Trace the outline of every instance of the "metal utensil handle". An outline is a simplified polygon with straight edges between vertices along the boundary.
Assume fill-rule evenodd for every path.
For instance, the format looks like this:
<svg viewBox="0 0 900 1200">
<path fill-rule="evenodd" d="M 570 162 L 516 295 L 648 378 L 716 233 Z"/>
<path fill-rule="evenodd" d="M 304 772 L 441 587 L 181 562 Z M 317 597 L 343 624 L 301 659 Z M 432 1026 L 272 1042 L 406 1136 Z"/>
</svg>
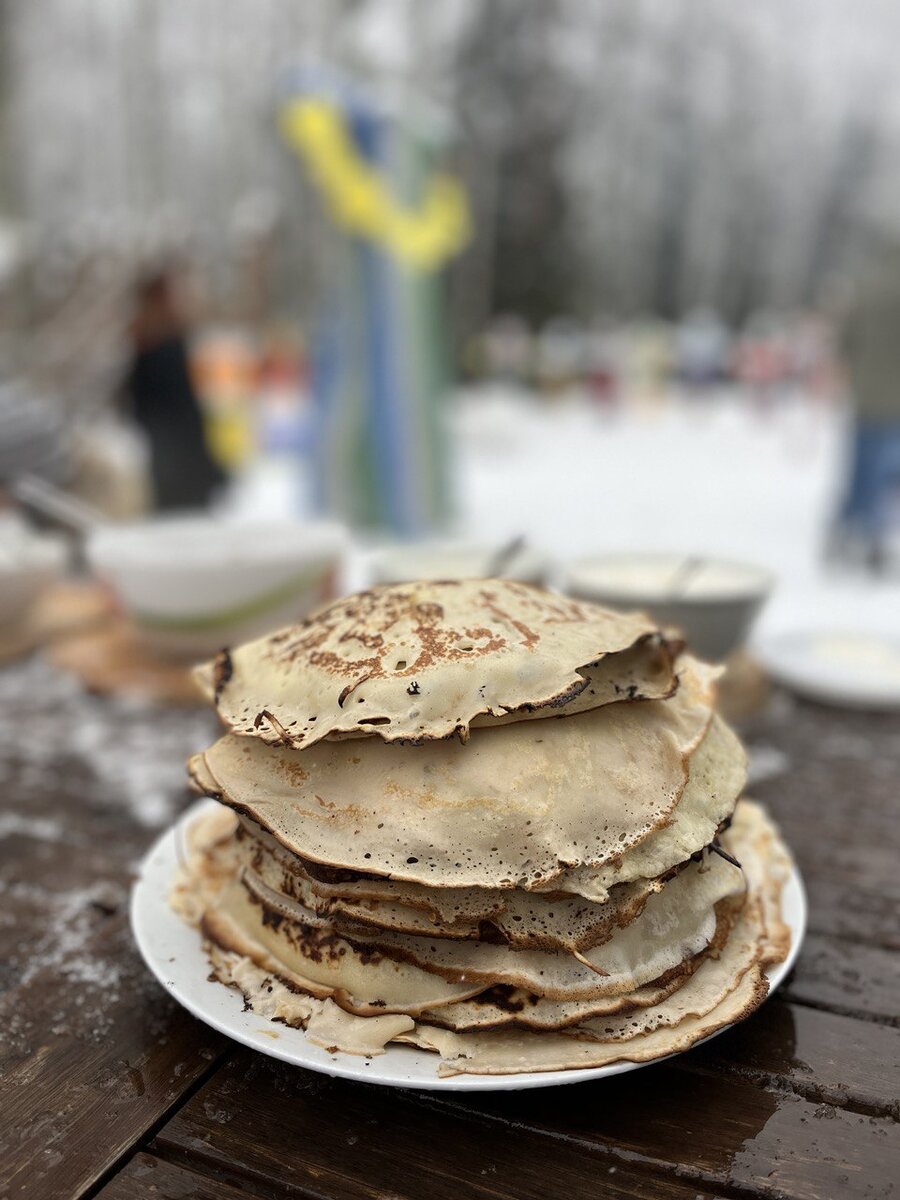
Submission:
<svg viewBox="0 0 900 1200">
<path fill-rule="evenodd" d="M 31 474 L 23 474 L 14 479 L 10 486 L 10 491 L 21 504 L 31 507 L 42 515 L 83 536 L 88 534 L 105 522 L 105 518 L 94 507 L 43 479 Z"/>
<path fill-rule="evenodd" d="M 488 559 L 485 573 L 486 577 L 499 577 L 519 555 L 527 543 L 525 536 L 520 534 L 509 541 L 496 550 Z"/>
</svg>

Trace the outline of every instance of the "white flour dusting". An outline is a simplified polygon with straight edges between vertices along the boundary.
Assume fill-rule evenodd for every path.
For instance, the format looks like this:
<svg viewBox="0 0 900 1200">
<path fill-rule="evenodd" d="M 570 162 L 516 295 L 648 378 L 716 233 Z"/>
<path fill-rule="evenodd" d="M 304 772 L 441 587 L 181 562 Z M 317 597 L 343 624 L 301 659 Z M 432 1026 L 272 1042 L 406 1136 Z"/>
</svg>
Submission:
<svg viewBox="0 0 900 1200">
<path fill-rule="evenodd" d="M 172 820 L 184 799 L 186 758 L 209 744 L 215 735 L 215 717 L 205 709 L 168 709 L 155 707 L 138 699 L 99 697 L 87 694 L 76 680 L 37 657 L 0 674 L 0 785 L 14 783 L 18 811 L 8 819 L 14 822 L 31 796 L 60 790 L 60 774 L 81 765 L 94 779 L 85 785 L 85 801 L 92 806 L 124 808 L 137 823 L 148 829 L 162 828 Z M 29 835 L 51 839 L 62 834 L 55 821 L 32 827 Z M 28 718 L 19 723 L 14 716 L 22 708 Z M 27 832 L 8 824 L 6 832 Z"/>
<path fill-rule="evenodd" d="M 0 670 L 0 1015 L 7 1043 L 24 1056 L 35 1052 L 47 1035 L 74 1036 L 102 1045 L 127 1007 L 142 1005 L 143 1021 L 159 1022 L 161 1037 L 168 1009 L 133 947 L 127 924 L 128 870 L 154 832 L 171 822 L 187 800 L 185 760 L 217 736 L 214 714 L 201 709 L 163 709 L 135 700 L 87 695 L 77 681 L 36 657 Z M 46 1005 L 27 1003 L 29 985 L 47 999 Z"/>
<path fill-rule="evenodd" d="M 0 840 L 15 835 L 19 835 L 47 841 L 58 841 L 63 840 L 64 834 L 63 827 L 60 821 L 50 818 L 43 818 L 39 817 L 28 819 L 15 812 L 0 813 Z"/>
<path fill-rule="evenodd" d="M 28 946 L 21 962 L 16 963 L 20 970 L 19 983 L 27 986 L 41 971 L 48 968 L 77 982 L 90 983 L 103 988 L 113 988 L 119 981 L 121 973 L 119 966 L 88 956 L 88 943 L 97 932 L 103 913 L 125 905 L 126 893 L 123 887 L 102 880 L 89 886 L 54 893 L 39 886 L 21 883 L 5 886 L 0 882 L 0 893 L 8 910 L 18 903 L 41 907 L 44 920 L 43 932 Z"/>
</svg>

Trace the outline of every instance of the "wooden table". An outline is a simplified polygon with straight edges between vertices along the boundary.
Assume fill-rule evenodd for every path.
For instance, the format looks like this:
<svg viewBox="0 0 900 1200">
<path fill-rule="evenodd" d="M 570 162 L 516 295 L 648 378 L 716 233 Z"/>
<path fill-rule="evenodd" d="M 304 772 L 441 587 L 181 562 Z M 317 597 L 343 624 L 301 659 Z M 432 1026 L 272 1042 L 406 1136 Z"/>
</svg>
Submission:
<svg viewBox="0 0 900 1200">
<path fill-rule="evenodd" d="M 0 673 L 0 854 L 0 1006 L 0 1197 L 141 1199 L 145 1197 L 345 1197 L 514 1198 L 596 1197 L 689 1200 L 699 1197 L 884 1198 L 900 1190 L 898 972 L 900 718 L 846 713 L 783 700 L 749 738 L 787 756 L 785 773 L 754 789 L 780 819 L 806 877 L 811 907 L 809 940 L 787 985 L 753 1019 L 680 1059 L 602 1082 L 537 1091 L 473 1096 L 392 1091 L 328 1079 L 258 1056 L 218 1036 L 177 1007 L 148 975 L 130 941 L 126 894 L 134 863 L 177 806 L 187 801 L 173 763 L 162 777 L 153 757 L 182 755 L 214 731 L 196 723 L 205 719 L 82 697 L 34 661 Z"/>
</svg>

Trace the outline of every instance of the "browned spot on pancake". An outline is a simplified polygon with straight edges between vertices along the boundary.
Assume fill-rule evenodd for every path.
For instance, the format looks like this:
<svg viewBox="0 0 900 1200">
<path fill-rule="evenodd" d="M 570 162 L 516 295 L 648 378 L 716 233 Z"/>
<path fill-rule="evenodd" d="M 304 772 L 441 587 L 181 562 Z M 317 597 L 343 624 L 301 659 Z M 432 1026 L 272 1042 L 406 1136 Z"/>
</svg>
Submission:
<svg viewBox="0 0 900 1200">
<path fill-rule="evenodd" d="M 308 778 L 308 773 L 297 761 L 285 759 L 280 765 L 291 786 L 298 787 L 302 785 Z"/>
<path fill-rule="evenodd" d="M 215 657 L 213 668 L 214 694 L 214 701 L 218 703 L 221 693 L 233 676 L 233 662 L 228 649 L 224 649 Z"/>
</svg>

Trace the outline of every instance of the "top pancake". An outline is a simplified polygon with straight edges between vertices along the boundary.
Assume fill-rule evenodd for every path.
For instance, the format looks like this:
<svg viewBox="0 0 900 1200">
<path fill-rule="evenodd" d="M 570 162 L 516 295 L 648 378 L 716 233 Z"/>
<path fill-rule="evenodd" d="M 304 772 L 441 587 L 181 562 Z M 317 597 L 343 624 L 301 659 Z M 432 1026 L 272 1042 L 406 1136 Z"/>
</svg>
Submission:
<svg viewBox="0 0 900 1200">
<path fill-rule="evenodd" d="M 619 700 L 664 698 L 676 687 L 672 650 L 646 615 L 616 613 L 511 580 L 489 579 L 413 583 L 375 588 L 337 601 L 299 624 L 222 654 L 198 669 L 196 678 L 224 721 L 235 733 L 302 750 L 326 738 L 375 736 L 386 742 L 423 742 L 458 735 L 465 740 L 470 726 L 581 712 Z"/>
</svg>

